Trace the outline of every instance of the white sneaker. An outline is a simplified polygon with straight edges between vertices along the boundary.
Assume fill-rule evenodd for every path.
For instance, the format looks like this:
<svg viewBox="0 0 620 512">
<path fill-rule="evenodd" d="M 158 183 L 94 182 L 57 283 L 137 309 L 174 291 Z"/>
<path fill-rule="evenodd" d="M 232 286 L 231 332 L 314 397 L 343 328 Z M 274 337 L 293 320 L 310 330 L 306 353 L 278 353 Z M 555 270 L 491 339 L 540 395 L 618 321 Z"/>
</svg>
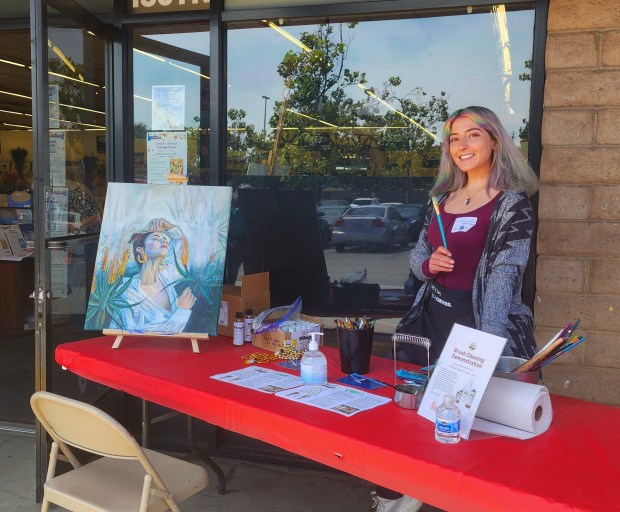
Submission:
<svg viewBox="0 0 620 512">
<path fill-rule="evenodd" d="M 376 512 L 416 512 L 422 507 L 423 502 L 405 495 L 397 499 L 388 499 L 377 496 L 375 490 L 371 494 L 373 501 L 372 508 L 376 508 Z"/>
</svg>

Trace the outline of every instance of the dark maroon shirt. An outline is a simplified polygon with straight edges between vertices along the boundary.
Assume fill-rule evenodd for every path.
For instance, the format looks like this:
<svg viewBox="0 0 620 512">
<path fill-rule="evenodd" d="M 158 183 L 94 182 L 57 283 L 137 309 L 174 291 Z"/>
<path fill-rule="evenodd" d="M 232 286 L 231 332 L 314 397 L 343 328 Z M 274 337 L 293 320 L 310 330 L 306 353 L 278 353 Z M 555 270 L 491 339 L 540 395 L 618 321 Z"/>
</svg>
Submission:
<svg viewBox="0 0 620 512">
<path fill-rule="evenodd" d="M 445 212 L 444 201 L 439 205 L 449 250 L 455 263 L 452 272 L 441 272 L 434 277 L 437 284 L 448 288 L 462 290 L 472 290 L 476 270 L 485 244 L 491 216 L 494 206 L 500 195 L 499 193 L 495 198 L 479 208 L 470 212 L 459 214 L 453 214 Z M 443 244 L 436 216 L 434 215 L 427 232 L 428 240 L 434 251 Z M 429 278 L 434 276 L 429 270 L 429 260 L 427 259 L 422 266 L 422 270 Z"/>
</svg>

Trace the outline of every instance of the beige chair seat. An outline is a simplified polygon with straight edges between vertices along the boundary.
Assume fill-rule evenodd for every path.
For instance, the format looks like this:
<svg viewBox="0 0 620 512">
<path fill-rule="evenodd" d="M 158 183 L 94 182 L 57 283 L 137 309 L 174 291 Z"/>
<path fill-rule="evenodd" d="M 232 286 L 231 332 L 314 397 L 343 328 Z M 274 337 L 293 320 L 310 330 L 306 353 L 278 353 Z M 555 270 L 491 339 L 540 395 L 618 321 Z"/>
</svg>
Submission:
<svg viewBox="0 0 620 512">
<path fill-rule="evenodd" d="M 37 418 L 53 440 L 41 511 L 48 512 L 50 502 L 74 512 L 162 512 L 166 510 L 181 512 L 177 504 L 205 488 L 209 482 L 206 470 L 201 466 L 154 451 L 141 448 L 131 434 L 111 416 L 88 404 L 47 392 L 36 392 L 31 398 L 31 406 Z M 77 448 L 102 457 L 82 466 L 69 447 Z M 56 467 L 58 459 L 70 462 L 74 469 L 56 477 Z"/>
<path fill-rule="evenodd" d="M 136 460 L 123 460 L 104 457 L 54 478 L 45 484 L 45 495 L 51 502 L 70 510 L 97 511 L 136 512 L 140 509 L 141 493 L 145 472 L 143 466 Z M 146 455 L 178 504 L 207 486 L 208 480 L 206 471 L 197 471 L 197 465 L 143 448 Z M 150 496 L 148 506 L 148 512 L 160 512 L 170 509 L 162 498 Z"/>
</svg>

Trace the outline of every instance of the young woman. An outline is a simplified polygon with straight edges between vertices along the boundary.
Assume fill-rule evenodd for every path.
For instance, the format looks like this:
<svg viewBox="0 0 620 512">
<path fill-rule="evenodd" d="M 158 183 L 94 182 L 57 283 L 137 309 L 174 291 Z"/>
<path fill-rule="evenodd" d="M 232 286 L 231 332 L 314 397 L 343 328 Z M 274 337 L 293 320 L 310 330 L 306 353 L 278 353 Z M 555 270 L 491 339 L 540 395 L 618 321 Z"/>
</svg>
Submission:
<svg viewBox="0 0 620 512">
<path fill-rule="evenodd" d="M 508 339 L 503 354 L 529 359 L 536 352 L 536 345 L 533 335 L 533 319 L 531 309 L 523 303 L 521 296 L 524 273 L 528 261 L 534 226 L 533 211 L 529 198 L 537 189 L 537 177 L 494 113 L 487 108 L 473 106 L 454 112 L 444 124 L 440 170 L 431 194 L 439 199 L 441 214 L 448 248 L 444 246 L 434 210 L 430 212 L 410 260 L 413 274 L 424 282 L 411 309 L 398 326 L 397 331 L 422 335 L 431 339 L 431 361 L 437 359 L 455 322 Z M 426 364 L 426 354 L 414 349 L 402 354 L 403 358 L 419 364 Z"/>
<path fill-rule="evenodd" d="M 533 211 L 529 198 L 537 189 L 538 181 L 533 171 L 493 112 L 484 107 L 472 106 L 454 112 L 445 123 L 442 136 L 442 152 L 439 173 L 430 194 L 438 198 L 446 240 L 444 245 L 435 213 L 431 208 L 410 259 L 411 268 L 415 276 L 424 282 L 417 294 L 412 307 L 397 327 L 397 331 L 428 337 L 431 341 L 431 363 L 438 358 L 455 322 L 507 339 L 504 355 L 529 358 L 536 352 L 532 313 L 521 297 L 524 273 L 528 261 L 534 226 Z M 413 512 L 421 507 L 421 501 L 378 488 L 375 498 L 378 512 Z M 427 358 L 426 350 L 420 347 L 401 344 L 397 358 L 425 366 Z"/>
</svg>

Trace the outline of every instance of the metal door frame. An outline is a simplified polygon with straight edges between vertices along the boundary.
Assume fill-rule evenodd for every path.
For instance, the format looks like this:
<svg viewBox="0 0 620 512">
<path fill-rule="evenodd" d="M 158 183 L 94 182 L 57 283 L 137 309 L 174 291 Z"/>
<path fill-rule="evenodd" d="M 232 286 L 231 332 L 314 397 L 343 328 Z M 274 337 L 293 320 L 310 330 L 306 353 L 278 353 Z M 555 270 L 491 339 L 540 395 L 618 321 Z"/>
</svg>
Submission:
<svg viewBox="0 0 620 512">
<path fill-rule="evenodd" d="M 48 251 L 51 247 L 46 238 L 46 188 L 50 185 L 49 168 L 49 115 L 44 114 L 49 112 L 48 79 L 48 24 L 47 7 L 52 7 L 83 28 L 90 30 L 107 40 L 111 40 L 113 32 L 111 27 L 72 0 L 30 0 L 30 19 L 32 74 L 32 112 L 39 115 L 33 115 L 33 211 L 36 216 L 35 227 L 35 285 L 34 289 L 35 325 L 35 390 L 46 390 L 49 384 L 48 365 L 53 357 L 47 339 L 47 332 L 51 325 L 51 308 L 49 302 L 51 295 L 51 277 Z M 36 428 L 36 500 L 40 503 L 47 467 L 47 439 L 45 431 L 37 421 Z M 113 90 L 108 82 L 108 70 L 112 69 L 111 52 L 106 51 L 106 113 L 111 105 Z M 110 176 L 111 159 L 107 157 L 108 167 L 107 175 Z"/>
</svg>

